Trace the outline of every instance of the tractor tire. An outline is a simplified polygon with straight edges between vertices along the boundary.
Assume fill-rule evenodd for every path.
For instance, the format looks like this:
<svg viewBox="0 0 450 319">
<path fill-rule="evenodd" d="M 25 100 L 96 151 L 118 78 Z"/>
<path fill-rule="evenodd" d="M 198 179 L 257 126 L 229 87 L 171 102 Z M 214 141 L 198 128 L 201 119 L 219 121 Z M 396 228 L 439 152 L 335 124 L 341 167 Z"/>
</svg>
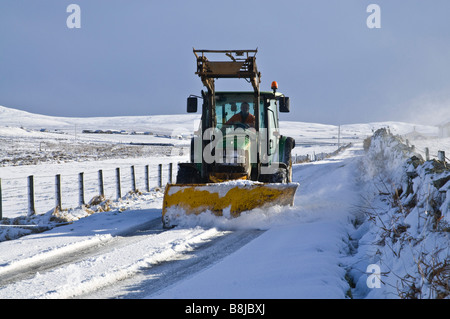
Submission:
<svg viewBox="0 0 450 319">
<path fill-rule="evenodd" d="M 176 181 L 176 184 L 192 184 L 199 183 L 200 181 L 200 175 L 197 169 L 193 166 L 189 165 L 185 165 L 179 164 Z"/>
<path fill-rule="evenodd" d="M 283 162 L 286 164 L 287 168 L 287 182 L 292 182 L 292 159 L 291 154 L 292 150 L 295 146 L 295 141 L 292 137 L 287 137 L 285 142 L 284 149 L 284 158 Z"/>
<path fill-rule="evenodd" d="M 269 180 L 270 183 L 287 183 L 288 181 L 288 170 L 280 167 L 277 170 L 274 174 L 270 175 Z"/>
</svg>

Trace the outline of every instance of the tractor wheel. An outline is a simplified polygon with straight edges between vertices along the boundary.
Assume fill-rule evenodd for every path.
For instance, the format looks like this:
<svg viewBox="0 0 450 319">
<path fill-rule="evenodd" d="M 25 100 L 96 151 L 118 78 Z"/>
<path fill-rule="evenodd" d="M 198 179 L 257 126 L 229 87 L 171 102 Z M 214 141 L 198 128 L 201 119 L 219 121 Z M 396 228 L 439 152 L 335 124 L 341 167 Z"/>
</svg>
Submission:
<svg viewBox="0 0 450 319">
<path fill-rule="evenodd" d="M 194 166 L 186 165 L 179 165 L 178 170 L 176 182 L 176 184 L 192 184 L 199 183 L 200 179 L 200 176 L 198 171 Z"/>
<path fill-rule="evenodd" d="M 288 170 L 280 167 L 277 170 L 274 174 L 270 175 L 270 183 L 287 183 L 288 181 Z"/>
<path fill-rule="evenodd" d="M 291 152 L 292 150 L 295 146 L 295 141 L 292 137 L 287 137 L 285 142 L 284 149 L 284 161 L 282 161 L 286 164 L 287 168 L 287 182 L 292 182 L 292 163 Z"/>
</svg>

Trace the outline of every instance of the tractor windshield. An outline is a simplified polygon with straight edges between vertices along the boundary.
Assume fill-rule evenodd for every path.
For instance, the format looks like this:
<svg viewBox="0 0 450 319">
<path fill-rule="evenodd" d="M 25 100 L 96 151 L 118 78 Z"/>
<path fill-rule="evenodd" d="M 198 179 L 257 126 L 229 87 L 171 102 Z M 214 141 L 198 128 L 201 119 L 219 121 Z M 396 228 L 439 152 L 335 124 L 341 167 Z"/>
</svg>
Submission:
<svg viewBox="0 0 450 319">
<path fill-rule="evenodd" d="M 219 129 L 233 128 L 240 127 L 246 129 L 251 128 L 255 128 L 256 118 L 256 109 L 254 103 L 254 98 L 253 94 L 218 93 L 216 96 L 216 127 Z M 264 118 L 263 114 L 264 108 L 261 103 L 260 112 L 260 123 L 264 122 Z"/>
</svg>

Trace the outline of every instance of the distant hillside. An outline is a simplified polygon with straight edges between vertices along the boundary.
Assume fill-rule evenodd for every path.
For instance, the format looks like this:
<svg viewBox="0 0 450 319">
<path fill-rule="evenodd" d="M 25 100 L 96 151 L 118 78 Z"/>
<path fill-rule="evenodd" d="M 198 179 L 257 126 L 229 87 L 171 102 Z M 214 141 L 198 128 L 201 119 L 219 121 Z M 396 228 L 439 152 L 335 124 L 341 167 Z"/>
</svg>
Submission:
<svg viewBox="0 0 450 319">
<path fill-rule="evenodd" d="M 57 129 L 62 130 L 74 130 L 75 126 L 80 133 L 83 129 L 122 130 L 149 131 L 161 133 L 169 133 L 175 130 L 181 131 L 193 132 L 194 128 L 195 120 L 200 118 L 199 114 L 162 115 L 142 116 L 130 116 L 110 117 L 106 115 L 103 117 L 87 117 L 83 118 L 61 117 L 42 115 L 0 106 L 0 126 L 21 127 L 38 130 L 43 128 L 51 130 Z"/>
<path fill-rule="evenodd" d="M 161 115 L 141 116 L 115 116 L 75 118 L 67 117 L 59 117 L 36 114 L 11 108 L 0 106 L 0 126 L 21 127 L 36 130 L 44 129 L 55 130 L 67 130 L 80 132 L 84 130 L 106 130 L 149 131 L 162 134 L 185 133 L 191 133 L 198 129 L 198 123 L 200 119 L 200 113 L 194 114 Z M 355 138 L 363 138 L 371 135 L 373 131 L 382 127 L 389 127 L 394 134 L 406 134 L 416 131 L 424 135 L 437 136 L 437 127 L 398 122 L 378 122 L 374 123 L 340 125 L 340 137 L 346 139 Z M 339 138 L 339 128 L 335 125 L 288 121 L 280 121 L 281 134 L 291 136 L 297 139 L 322 139 Z"/>
</svg>

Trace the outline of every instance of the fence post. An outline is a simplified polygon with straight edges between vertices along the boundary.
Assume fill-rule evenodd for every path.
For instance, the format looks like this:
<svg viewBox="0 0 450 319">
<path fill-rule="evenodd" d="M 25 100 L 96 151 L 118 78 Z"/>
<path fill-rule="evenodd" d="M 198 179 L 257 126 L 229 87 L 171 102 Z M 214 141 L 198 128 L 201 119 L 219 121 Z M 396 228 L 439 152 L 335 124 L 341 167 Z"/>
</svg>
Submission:
<svg viewBox="0 0 450 319">
<path fill-rule="evenodd" d="M 2 192 L 1 181 L 1 177 L 0 180 L 0 221 L 3 217 L 2 216 Z"/>
<path fill-rule="evenodd" d="M 172 178 L 173 172 L 173 163 L 169 163 L 169 183 L 172 184 L 172 180 L 173 176 Z"/>
<path fill-rule="evenodd" d="M 81 206 L 85 204 L 84 189 L 84 174 L 85 173 L 81 172 L 79 174 L 79 205 Z"/>
<path fill-rule="evenodd" d="M 135 172 L 135 168 L 132 164 L 131 169 L 131 175 L 132 191 L 135 192 L 136 192 L 136 183 Z"/>
<path fill-rule="evenodd" d="M 119 200 L 122 196 L 121 195 L 121 189 L 120 172 L 120 168 L 116 168 L 116 180 L 117 184 L 116 182 L 117 197 Z"/>
<path fill-rule="evenodd" d="M 445 151 L 438 151 L 438 161 L 440 161 L 444 163 L 446 162 L 445 159 Z"/>
<path fill-rule="evenodd" d="M 161 187 L 162 187 L 162 164 L 159 164 L 158 167 L 158 186 Z"/>
<path fill-rule="evenodd" d="M 56 192 L 56 206 L 61 212 L 62 208 L 61 190 L 61 176 L 62 175 L 58 174 L 55 176 L 56 186 L 55 190 Z"/>
<path fill-rule="evenodd" d="M 429 161 L 430 159 L 429 153 L 429 149 L 427 146 L 425 149 L 425 153 L 426 161 Z"/>
<path fill-rule="evenodd" d="M 150 191 L 149 182 L 149 165 L 146 165 L 145 168 L 145 179 L 146 191 L 148 192 Z"/>
<path fill-rule="evenodd" d="M 34 196 L 34 177 L 35 176 L 31 175 L 29 176 L 28 177 L 28 197 L 29 201 L 28 210 L 28 217 L 32 216 L 36 214 Z"/>
<path fill-rule="evenodd" d="M 99 170 L 98 173 L 99 192 L 99 193 L 103 198 L 104 196 L 104 190 L 103 175 L 103 171 L 101 170 Z"/>
</svg>

